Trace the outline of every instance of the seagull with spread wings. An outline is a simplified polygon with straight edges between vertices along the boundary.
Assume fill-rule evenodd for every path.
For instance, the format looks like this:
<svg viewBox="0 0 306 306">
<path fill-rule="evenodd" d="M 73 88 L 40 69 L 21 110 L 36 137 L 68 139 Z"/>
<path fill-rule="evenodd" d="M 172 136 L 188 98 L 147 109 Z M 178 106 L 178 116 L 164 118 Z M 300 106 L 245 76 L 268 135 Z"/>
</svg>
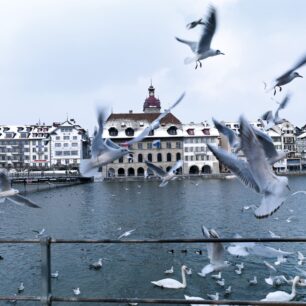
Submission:
<svg viewBox="0 0 306 306">
<path fill-rule="evenodd" d="M 215 33 L 217 22 L 216 9 L 211 5 L 207 19 L 204 23 L 205 23 L 201 36 L 198 42 L 190 41 L 186 40 L 176 37 L 175 36 L 176 40 L 189 46 L 194 54 L 194 57 L 187 57 L 183 63 L 188 64 L 196 62 L 195 70 L 198 66 L 198 63 L 201 68 L 202 66 L 201 60 L 214 56 L 219 55 L 225 55 L 220 50 L 216 50 L 211 48 L 211 42 Z"/>
<path fill-rule="evenodd" d="M 183 166 L 183 162 L 184 161 L 180 160 L 176 162 L 174 166 L 172 166 L 170 170 L 167 172 L 165 171 L 161 168 L 152 163 L 153 162 L 145 161 L 145 162 L 149 169 L 151 169 L 157 175 L 161 178 L 162 178 L 162 183 L 158 186 L 162 187 L 166 186 L 170 180 L 173 180 L 177 178 L 176 173 L 177 170 Z"/>
<path fill-rule="evenodd" d="M 40 208 L 40 206 L 39 206 L 27 198 L 24 197 L 19 194 L 19 190 L 12 188 L 11 187 L 11 181 L 5 171 L 1 171 L 0 174 L 0 202 L 4 202 L 6 199 L 18 205 L 31 207 L 34 208 Z"/>
</svg>

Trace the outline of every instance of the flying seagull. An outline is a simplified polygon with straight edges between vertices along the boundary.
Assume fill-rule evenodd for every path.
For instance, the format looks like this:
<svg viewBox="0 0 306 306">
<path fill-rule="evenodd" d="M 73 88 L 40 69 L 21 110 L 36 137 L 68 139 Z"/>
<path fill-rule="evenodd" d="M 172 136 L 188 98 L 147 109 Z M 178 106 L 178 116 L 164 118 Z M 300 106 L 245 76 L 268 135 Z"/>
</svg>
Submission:
<svg viewBox="0 0 306 306">
<path fill-rule="evenodd" d="M 272 89 L 274 89 L 274 96 L 276 93 L 276 88 L 278 87 L 280 92 L 282 90 L 282 86 L 287 84 L 291 82 L 294 79 L 298 77 L 303 78 L 303 76 L 302 76 L 297 72 L 295 70 L 300 68 L 301 67 L 306 64 L 306 53 L 296 64 L 283 74 L 277 78 L 276 79 L 274 84 L 273 87 L 268 90 L 269 91 Z"/>
<path fill-rule="evenodd" d="M 177 178 L 175 175 L 176 175 L 176 170 L 177 170 L 183 166 L 183 162 L 181 159 L 174 164 L 168 172 L 165 171 L 159 167 L 148 161 L 145 161 L 145 162 L 149 169 L 150 169 L 156 173 L 161 179 L 162 177 L 162 183 L 158 186 L 162 187 L 166 186 L 170 180 L 173 180 Z"/>
<path fill-rule="evenodd" d="M 221 162 L 225 165 L 247 186 L 256 192 L 262 194 L 263 196 L 261 204 L 254 212 L 257 218 L 263 218 L 272 215 L 284 202 L 286 198 L 286 188 L 290 190 L 287 177 L 276 176 L 273 172 L 267 158 L 263 148 L 255 134 L 251 126 L 245 118 L 241 115 L 240 120 L 240 128 L 241 146 L 247 160 L 248 161 L 241 160 L 235 155 L 215 146 L 208 144 L 209 148 L 217 158 Z"/>
<path fill-rule="evenodd" d="M 214 271 L 218 271 L 222 269 L 227 267 L 229 264 L 228 262 L 224 261 L 224 248 L 221 242 L 214 242 L 212 243 L 208 243 L 207 245 L 208 257 L 210 261 L 210 263 L 204 267 L 198 275 L 204 277 L 208 274 Z M 213 238 L 220 238 L 220 237 L 217 232 L 213 229 L 208 230 L 205 226 L 202 226 L 202 231 L 204 236 L 209 239 Z"/>
<path fill-rule="evenodd" d="M 0 202 L 4 202 L 5 200 L 6 199 L 18 205 L 31 207 L 34 208 L 40 208 L 40 206 L 39 206 L 30 200 L 24 197 L 19 194 L 19 190 L 11 188 L 11 181 L 5 171 L 1 171 L 0 174 Z"/>
<path fill-rule="evenodd" d="M 130 234 L 136 230 L 137 229 L 134 229 L 127 231 L 122 234 L 117 238 L 120 239 L 124 237 L 126 237 L 130 235 L 132 235 Z"/>
<path fill-rule="evenodd" d="M 162 113 L 147 127 L 137 136 L 133 138 L 133 139 L 122 144 L 122 145 L 126 146 L 131 145 L 140 141 L 141 141 L 149 135 L 151 131 L 155 130 L 160 127 L 161 123 L 160 123 L 162 119 L 168 115 L 174 107 L 176 107 L 181 101 L 184 98 L 185 94 L 184 92 L 173 105 L 172 105 Z"/>
<path fill-rule="evenodd" d="M 98 171 L 99 167 L 103 166 L 132 152 L 127 149 L 122 147 L 116 144 L 109 139 L 105 140 L 102 138 L 104 122 L 105 122 L 107 115 L 106 109 L 99 109 L 98 112 L 98 122 L 99 128 L 95 133 L 92 142 L 91 150 L 92 154 L 92 159 L 85 159 L 81 160 L 80 167 L 80 172 L 82 176 L 86 177 L 90 177 L 95 175 Z"/>
<path fill-rule="evenodd" d="M 225 55 L 220 50 L 216 50 L 211 48 L 211 42 L 215 32 L 217 24 L 216 9 L 211 5 L 209 12 L 207 20 L 205 22 L 204 28 L 200 38 L 198 42 L 190 41 L 175 37 L 178 41 L 187 45 L 190 47 L 194 54 L 194 57 L 190 58 L 186 58 L 184 62 L 185 64 L 189 64 L 195 62 L 196 62 L 195 70 L 199 64 L 201 68 L 202 66 L 201 60 L 214 56 L 219 55 Z"/>
</svg>

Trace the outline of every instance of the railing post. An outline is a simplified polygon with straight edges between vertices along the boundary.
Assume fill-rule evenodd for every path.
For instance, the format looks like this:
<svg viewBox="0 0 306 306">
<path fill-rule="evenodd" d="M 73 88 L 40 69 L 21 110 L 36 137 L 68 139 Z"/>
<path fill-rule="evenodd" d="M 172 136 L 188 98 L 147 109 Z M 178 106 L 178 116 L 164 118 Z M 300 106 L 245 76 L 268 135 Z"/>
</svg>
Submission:
<svg viewBox="0 0 306 306">
<path fill-rule="evenodd" d="M 42 285 L 41 290 L 42 288 L 41 295 L 41 304 L 44 306 L 50 306 L 52 305 L 51 296 L 51 254 L 50 250 L 51 244 L 51 237 L 44 237 L 40 239 L 41 251 L 41 280 Z"/>
</svg>

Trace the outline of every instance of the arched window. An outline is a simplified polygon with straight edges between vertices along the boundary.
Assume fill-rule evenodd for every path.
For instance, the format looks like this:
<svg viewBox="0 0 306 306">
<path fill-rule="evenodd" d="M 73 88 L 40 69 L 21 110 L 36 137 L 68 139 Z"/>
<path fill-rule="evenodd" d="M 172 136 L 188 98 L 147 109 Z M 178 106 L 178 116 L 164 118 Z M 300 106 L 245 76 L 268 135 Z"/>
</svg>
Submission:
<svg viewBox="0 0 306 306">
<path fill-rule="evenodd" d="M 109 168 L 108 171 L 108 177 L 115 177 L 115 170 L 113 168 Z"/>
<path fill-rule="evenodd" d="M 109 128 L 108 132 L 109 130 L 109 135 L 112 136 L 117 136 L 118 134 L 118 130 L 114 127 L 113 127 Z"/>
<path fill-rule="evenodd" d="M 211 168 L 209 165 L 205 165 L 202 167 L 202 171 L 200 171 L 204 174 L 208 174 L 212 173 Z"/>
<path fill-rule="evenodd" d="M 171 162 L 172 161 L 172 157 L 171 153 L 167 153 L 167 162 Z"/>
<path fill-rule="evenodd" d="M 176 161 L 181 160 L 181 153 L 177 152 L 179 153 L 176 153 Z"/>
<path fill-rule="evenodd" d="M 142 154 L 138 154 L 138 162 L 141 163 L 143 162 L 143 155 Z"/>
<path fill-rule="evenodd" d="M 124 168 L 119 168 L 118 171 L 118 176 L 125 176 L 125 172 Z"/>
<path fill-rule="evenodd" d="M 135 176 L 135 172 L 134 168 L 129 168 L 128 171 L 128 176 Z"/>
<path fill-rule="evenodd" d="M 163 154 L 159 153 L 157 155 L 157 162 L 162 162 L 162 155 Z"/>
<path fill-rule="evenodd" d="M 126 136 L 134 136 L 134 130 L 131 128 L 127 128 L 125 131 Z"/>
<path fill-rule="evenodd" d="M 170 127 L 169 127 L 167 131 L 169 135 L 177 135 L 177 127 L 173 126 L 172 126 Z"/>
<path fill-rule="evenodd" d="M 137 176 L 144 176 L 144 168 L 141 167 L 137 169 Z"/>
<path fill-rule="evenodd" d="M 199 174 L 199 168 L 197 166 L 193 165 L 194 166 L 191 166 L 189 170 L 189 174 L 196 174 L 194 175 Z"/>
<path fill-rule="evenodd" d="M 147 157 L 148 161 L 152 162 L 152 154 L 150 152 Z"/>
</svg>

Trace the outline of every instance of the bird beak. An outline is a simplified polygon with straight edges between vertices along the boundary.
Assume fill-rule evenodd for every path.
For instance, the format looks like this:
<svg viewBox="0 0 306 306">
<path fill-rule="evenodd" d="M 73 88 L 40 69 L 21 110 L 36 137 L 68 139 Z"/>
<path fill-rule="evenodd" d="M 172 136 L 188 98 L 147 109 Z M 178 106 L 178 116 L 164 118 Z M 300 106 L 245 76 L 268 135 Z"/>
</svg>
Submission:
<svg viewBox="0 0 306 306">
<path fill-rule="evenodd" d="M 299 77 L 303 78 L 303 76 L 299 75 Z"/>
<path fill-rule="evenodd" d="M 221 55 L 226 55 L 224 53 L 220 52 Z"/>
</svg>

